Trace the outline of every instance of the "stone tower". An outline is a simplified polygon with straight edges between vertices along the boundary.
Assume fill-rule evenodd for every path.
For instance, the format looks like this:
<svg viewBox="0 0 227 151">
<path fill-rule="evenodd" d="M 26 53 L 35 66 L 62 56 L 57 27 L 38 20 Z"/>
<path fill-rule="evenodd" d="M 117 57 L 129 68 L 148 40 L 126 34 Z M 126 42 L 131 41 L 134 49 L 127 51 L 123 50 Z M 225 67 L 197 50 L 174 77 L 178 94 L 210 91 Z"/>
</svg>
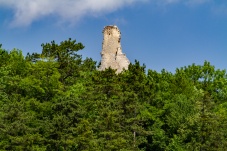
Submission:
<svg viewBox="0 0 227 151">
<path fill-rule="evenodd" d="M 123 68 L 127 70 L 130 63 L 125 54 L 122 53 L 121 43 L 120 42 L 121 38 L 121 34 L 117 26 L 113 26 L 112 25 L 104 27 L 103 32 L 103 36 L 104 36 L 102 45 L 102 49 L 101 56 L 102 56 L 101 63 L 99 70 L 105 70 L 105 69 L 110 67 L 113 69 L 117 69 L 117 71 L 115 72 L 120 73 L 123 69 Z"/>
</svg>

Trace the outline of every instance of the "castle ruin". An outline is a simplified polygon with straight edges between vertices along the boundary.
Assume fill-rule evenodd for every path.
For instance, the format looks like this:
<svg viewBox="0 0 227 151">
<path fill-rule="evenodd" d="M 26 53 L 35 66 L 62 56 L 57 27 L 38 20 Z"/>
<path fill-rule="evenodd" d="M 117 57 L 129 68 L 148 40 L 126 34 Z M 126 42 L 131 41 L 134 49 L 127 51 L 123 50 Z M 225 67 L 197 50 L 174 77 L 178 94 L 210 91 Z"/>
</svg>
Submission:
<svg viewBox="0 0 227 151">
<path fill-rule="evenodd" d="M 115 72 L 118 73 L 119 73 L 123 71 L 123 69 L 128 69 L 128 65 L 130 64 L 130 61 L 129 61 L 124 53 L 122 53 L 121 43 L 120 42 L 121 38 L 121 34 L 120 31 L 117 26 L 113 25 L 109 25 L 109 26 L 104 27 L 103 32 L 103 37 L 104 35 L 102 46 L 101 58 L 102 57 L 101 61 L 101 65 L 99 69 L 100 70 L 105 70 L 105 69 L 110 67 L 110 68 L 118 70 Z"/>
</svg>

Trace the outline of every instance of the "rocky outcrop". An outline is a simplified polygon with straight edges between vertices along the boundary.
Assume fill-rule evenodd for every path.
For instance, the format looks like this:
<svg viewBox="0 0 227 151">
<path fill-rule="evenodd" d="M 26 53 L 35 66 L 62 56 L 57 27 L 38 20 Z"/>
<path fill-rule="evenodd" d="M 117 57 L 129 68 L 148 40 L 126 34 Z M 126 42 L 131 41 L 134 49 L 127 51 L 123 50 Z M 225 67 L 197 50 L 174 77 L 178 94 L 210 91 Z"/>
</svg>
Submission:
<svg viewBox="0 0 227 151">
<path fill-rule="evenodd" d="M 99 69 L 100 70 L 105 70 L 105 69 L 110 67 L 110 68 L 118 70 L 115 72 L 119 73 L 123 71 L 123 68 L 127 70 L 130 63 L 126 56 L 122 51 L 120 40 L 121 40 L 121 34 L 117 26 L 106 26 L 103 31 L 103 36 L 104 36 L 102 45 L 102 49 L 101 56 L 102 56 L 101 65 Z"/>
</svg>

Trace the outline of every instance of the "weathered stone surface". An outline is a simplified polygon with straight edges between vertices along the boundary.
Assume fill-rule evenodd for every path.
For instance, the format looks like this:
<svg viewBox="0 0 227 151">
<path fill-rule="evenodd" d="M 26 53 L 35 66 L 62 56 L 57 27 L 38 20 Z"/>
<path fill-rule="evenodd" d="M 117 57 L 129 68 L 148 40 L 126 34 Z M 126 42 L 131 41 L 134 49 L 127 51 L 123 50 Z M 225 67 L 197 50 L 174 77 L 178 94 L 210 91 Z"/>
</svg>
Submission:
<svg viewBox="0 0 227 151">
<path fill-rule="evenodd" d="M 120 42 L 121 38 L 121 34 L 117 26 L 112 26 L 106 26 L 103 31 L 103 36 L 104 36 L 102 45 L 102 49 L 101 56 L 102 56 L 101 65 L 99 69 L 100 70 L 105 70 L 105 69 L 110 67 L 113 69 L 117 69 L 116 73 L 117 72 L 118 73 L 122 72 L 123 68 L 127 70 L 130 63 L 130 61 L 129 61 L 124 53 L 122 53 L 121 43 Z"/>
</svg>

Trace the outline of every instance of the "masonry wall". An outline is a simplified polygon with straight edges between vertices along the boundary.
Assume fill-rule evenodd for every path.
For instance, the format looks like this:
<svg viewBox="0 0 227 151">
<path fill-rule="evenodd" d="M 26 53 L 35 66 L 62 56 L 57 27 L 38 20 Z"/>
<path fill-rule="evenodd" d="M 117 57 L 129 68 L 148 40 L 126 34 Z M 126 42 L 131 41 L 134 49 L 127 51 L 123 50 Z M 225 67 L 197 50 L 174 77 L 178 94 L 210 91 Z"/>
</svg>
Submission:
<svg viewBox="0 0 227 151">
<path fill-rule="evenodd" d="M 117 73 L 121 72 L 123 69 L 124 67 L 127 71 L 128 67 L 129 63 L 130 63 L 125 54 L 122 53 L 121 43 L 120 42 L 121 38 L 121 34 L 120 31 L 117 26 L 106 26 L 103 30 L 103 39 L 101 57 L 102 55 L 101 65 L 99 69 L 100 70 L 105 70 L 105 69 L 110 67 L 113 69 L 117 69 Z"/>
</svg>

